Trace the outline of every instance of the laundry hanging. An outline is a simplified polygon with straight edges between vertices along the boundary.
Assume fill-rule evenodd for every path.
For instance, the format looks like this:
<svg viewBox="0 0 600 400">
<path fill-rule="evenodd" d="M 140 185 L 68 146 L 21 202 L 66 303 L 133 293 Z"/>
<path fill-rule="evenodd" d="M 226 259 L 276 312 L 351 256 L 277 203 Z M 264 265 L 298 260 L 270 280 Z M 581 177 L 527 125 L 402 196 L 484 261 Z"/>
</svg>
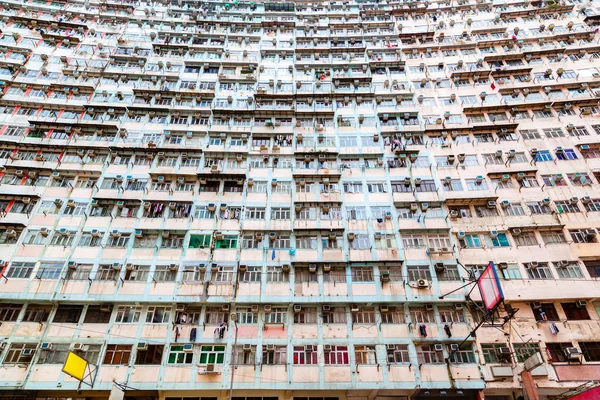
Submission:
<svg viewBox="0 0 600 400">
<path fill-rule="evenodd" d="M 420 324 L 422 325 L 419 325 L 419 329 L 421 336 L 425 337 L 429 336 L 427 334 L 426 326 L 424 324 Z"/>
<path fill-rule="evenodd" d="M 444 326 L 444 330 L 448 337 L 452 337 L 452 334 L 451 329 L 449 325 L 450 324 L 445 324 Z"/>
<path fill-rule="evenodd" d="M 190 340 L 191 342 L 195 342 L 196 340 L 197 332 L 197 328 L 192 328 L 190 332 Z"/>
<path fill-rule="evenodd" d="M 552 334 L 556 335 L 560 332 L 555 323 L 551 323 L 550 326 L 550 330 Z"/>
</svg>

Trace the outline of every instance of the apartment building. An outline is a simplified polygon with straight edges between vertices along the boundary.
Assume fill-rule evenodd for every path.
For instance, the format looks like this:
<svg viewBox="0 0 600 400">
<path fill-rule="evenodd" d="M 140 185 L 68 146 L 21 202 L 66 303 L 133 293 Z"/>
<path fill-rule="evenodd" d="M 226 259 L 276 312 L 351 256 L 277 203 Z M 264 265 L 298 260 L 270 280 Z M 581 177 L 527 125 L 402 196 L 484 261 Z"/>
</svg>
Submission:
<svg viewBox="0 0 600 400">
<path fill-rule="evenodd" d="M 116 383 L 128 398 L 230 400 L 515 399 L 523 395 L 525 361 L 538 353 L 541 358 L 531 373 L 541 399 L 578 392 L 586 382 L 600 380 L 600 285 L 600 185 L 600 54 L 597 1 L 411 1 L 282 2 L 7 0 L 0 9 L 0 272 L 0 397 L 14 399 L 108 398 Z M 491 262 L 498 267 L 506 303 L 473 336 L 468 335 L 482 318 L 479 293 L 468 284 Z M 94 365 L 84 384 L 61 371 L 70 350 Z"/>
</svg>

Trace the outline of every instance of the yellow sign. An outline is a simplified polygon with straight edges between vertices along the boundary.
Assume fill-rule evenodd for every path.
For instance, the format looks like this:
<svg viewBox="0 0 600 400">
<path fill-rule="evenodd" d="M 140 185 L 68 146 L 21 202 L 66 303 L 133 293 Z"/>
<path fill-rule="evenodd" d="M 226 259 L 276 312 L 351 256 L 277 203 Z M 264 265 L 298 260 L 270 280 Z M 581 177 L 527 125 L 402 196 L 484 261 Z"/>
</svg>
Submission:
<svg viewBox="0 0 600 400">
<path fill-rule="evenodd" d="M 75 353 L 71 352 L 70 351 L 65 362 L 62 370 L 63 372 L 80 381 L 83 381 L 88 364 L 88 362 L 84 359 Z"/>
</svg>

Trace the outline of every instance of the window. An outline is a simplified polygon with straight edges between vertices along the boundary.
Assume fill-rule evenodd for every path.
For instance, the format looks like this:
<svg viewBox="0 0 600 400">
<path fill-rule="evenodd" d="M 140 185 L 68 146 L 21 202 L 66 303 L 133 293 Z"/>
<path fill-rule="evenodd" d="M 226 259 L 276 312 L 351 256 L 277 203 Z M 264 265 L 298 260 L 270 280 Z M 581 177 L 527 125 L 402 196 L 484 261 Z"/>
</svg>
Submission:
<svg viewBox="0 0 600 400">
<path fill-rule="evenodd" d="M 487 190 L 488 188 L 487 183 L 488 182 L 484 179 L 480 181 L 477 179 L 466 179 L 465 182 L 467 186 L 467 190 L 470 191 L 476 191 Z"/>
<path fill-rule="evenodd" d="M 251 307 L 236 307 L 237 321 L 238 324 L 258 324 L 258 313 L 252 311 Z"/>
<path fill-rule="evenodd" d="M 314 307 L 306 307 L 302 306 L 301 311 L 294 313 L 294 324 L 317 324 L 317 309 Z"/>
<path fill-rule="evenodd" d="M 574 160 L 578 158 L 577 155 L 573 149 L 564 149 L 561 151 L 556 151 L 556 158 L 559 160 Z"/>
<path fill-rule="evenodd" d="M 536 237 L 534 233 L 532 232 L 522 232 L 521 234 L 517 236 L 513 236 L 517 246 L 533 246 L 538 245 Z"/>
<path fill-rule="evenodd" d="M 600 361 L 600 342 L 579 342 L 579 346 L 583 355 L 584 359 L 588 362 L 596 362 Z"/>
<path fill-rule="evenodd" d="M 460 281 L 461 277 L 457 266 L 455 266 L 445 265 L 443 271 L 439 272 L 436 271 L 436 273 L 438 281 Z"/>
<path fill-rule="evenodd" d="M 570 201 L 571 200 L 566 200 L 564 201 L 556 201 L 555 203 L 558 213 L 575 213 L 580 212 L 580 207 L 579 209 L 578 203 Z"/>
<path fill-rule="evenodd" d="M 530 213 L 534 215 L 540 215 L 548 214 L 552 213 L 550 207 L 542 202 L 529 202 L 525 204 L 528 206 Z"/>
<path fill-rule="evenodd" d="M 536 262 L 534 263 L 530 263 L 525 266 L 529 279 L 536 279 L 540 280 L 547 279 L 554 279 L 552 274 L 551 269 L 547 263 L 540 263 Z"/>
<path fill-rule="evenodd" d="M 559 321 L 559 317 L 555 307 L 553 303 L 540 303 L 540 305 L 535 307 L 532 302 L 531 307 L 533 312 L 536 318 L 536 321 Z"/>
<path fill-rule="evenodd" d="M 504 233 L 499 233 L 494 237 L 490 236 L 490 241 L 492 246 L 495 247 L 506 247 L 510 246 L 507 235 Z"/>
<path fill-rule="evenodd" d="M 104 308 L 98 305 L 99 306 L 93 305 L 89 305 L 84 318 L 83 324 L 92 323 L 109 323 L 112 314 L 110 310 L 108 311 Z"/>
<path fill-rule="evenodd" d="M 387 356 L 388 364 L 406 364 L 410 363 L 410 360 L 408 352 L 408 345 L 404 344 L 388 345 L 390 344 L 386 345 L 387 352 Z M 393 348 L 389 347 L 393 346 Z"/>
<path fill-rule="evenodd" d="M 60 304 L 54 316 L 53 321 L 55 323 L 59 322 L 64 323 L 78 323 L 80 319 L 83 310 L 83 306 L 72 305 L 66 305 Z"/>
<path fill-rule="evenodd" d="M 138 346 L 135 363 L 137 365 L 160 365 L 162 361 L 162 358 L 164 350 L 164 345 L 147 344 L 147 349 L 141 350 Z"/>
<path fill-rule="evenodd" d="M 13 364 L 27 364 L 31 363 L 36 351 L 37 343 L 12 343 L 9 348 L 3 362 L 4 365 Z M 27 349 L 27 352 L 23 351 Z"/>
<path fill-rule="evenodd" d="M 347 320 L 346 307 L 333 307 L 330 312 L 322 312 L 323 323 L 340 324 L 345 324 Z"/>
<path fill-rule="evenodd" d="M 127 270 L 125 274 L 125 281 L 131 281 L 146 282 L 150 270 L 150 266 L 146 265 L 128 265 Z"/>
<path fill-rule="evenodd" d="M 589 320 L 590 318 L 589 314 L 586 307 L 583 303 L 573 302 L 566 303 L 561 303 L 564 312 L 568 320 Z"/>
<path fill-rule="evenodd" d="M 419 234 L 402 234 L 402 239 L 403 247 L 410 248 L 425 247 L 425 238 L 423 235 Z"/>
<path fill-rule="evenodd" d="M 504 212 L 506 216 L 521 216 L 525 215 L 525 210 L 522 204 L 520 203 L 510 203 L 507 205 L 509 206 L 504 208 Z"/>
<path fill-rule="evenodd" d="M 543 241 L 545 245 L 552 244 L 557 244 L 566 243 L 566 239 L 564 234 L 562 231 L 558 230 L 550 230 L 546 231 L 541 231 L 540 233 Z"/>
<path fill-rule="evenodd" d="M 404 311 L 402 307 L 388 307 L 388 311 L 386 312 L 381 311 L 381 322 L 385 324 L 401 324 L 405 323 L 405 318 Z"/>
<path fill-rule="evenodd" d="M 431 280 L 431 275 L 430 271 L 429 266 L 425 265 L 420 265 L 418 266 L 408 266 L 407 268 L 408 276 L 408 280 L 411 281 L 416 281 L 420 279 Z"/>
<path fill-rule="evenodd" d="M 56 279 L 60 278 L 61 272 L 63 268 L 63 263 L 50 263 L 42 262 L 36 274 L 36 279 Z"/>
<path fill-rule="evenodd" d="M 411 322 L 415 324 L 434 323 L 435 321 L 434 316 L 433 309 L 429 309 L 424 307 L 411 307 L 409 311 L 411 320 Z"/>
<path fill-rule="evenodd" d="M 492 344 L 483 344 L 482 342 L 481 347 L 485 362 L 488 363 L 511 363 L 511 352 L 509 347 L 505 344 L 496 343 Z"/>
<path fill-rule="evenodd" d="M 157 324 L 168 323 L 170 320 L 171 311 L 171 307 L 161 307 L 149 306 L 146 316 L 146 323 Z"/>
<path fill-rule="evenodd" d="M 293 365 L 318 365 L 318 353 L 316 350 L 317 345 L 307 346 L 293 346 Z"/>
<path fill-rule="evenodd" d="M 154 281 L 159 282 L 171 282 L 175 281 L 179 267 L 179 265 L 175 264 L 171 264 L 169 265 L 157 265 L 155 268 L 154 277 Z"/>
<path fill-rule="evenodd" d="M 17 304 L 0 304 L 0 322 L 12 322 L 16 321 L 19 314 L 22 309 L 23 305 Z"/>
<path fill-rule="evenodd" d="M 225 355 L 225 346 L 214 345 L 202 345 L 200 347 L 200 351 L 199 364 L 223 364 Z"/>
<path fill-rule="evenodd" d="M 6 278 L 21 279 L 26 279 L 30 277 L 33 270 L 35 266 L 35 263 L 13 262 L 10 267 L 6 273 Z"/>
<path fill-rule="evenodd" d="M 128 365 L 131 355 L 132 349 L 132 345 L 112 345 L 108 344 L 105 355 L 103 360 L 103 364 L 108 365 Z"/>
<path fill-rule="evenodd" d="M 416 191 L 419 192 L 436 192 L 437 189 L 434 180 L 422 180 L 421 184 L 417 186 L 416 184 Z"/>
<path fill-rule="evenodd" d="M 377 364 L 376 351 L 375 346 L 361 346 L 355 345 L 354 348 L 355 362 L 358 366 L 358 364 L 363 364 L 372 365 Z"/>
<path fill-rule="evenodd" d="M 565 265 L 561 262 L 556 262 L 554 264 L 557 271 L 558 277 L 562 279 L 583 279 L 584 277 L 581 268 L 577 262 L 572 262 Z"/>
<path fill-rule="evenodd" d="M 523 362 L 532 355 L 539 351 L 539 345 L 536 343 L 516 343 L 512 345 L 518 362 Z"/>
<path fill-rule="evenodd" d="M 461 247 L 466 248 L 481 248 L 482 246 L 481 240 L 479 234 L 468 234 L 463 238 L 459 239 L 459 243 Z"/>
<path fill-rule="evenodd" d="M 275 307 L 269 312 L 265 312 L 264 322 L 268 324 L 285 324 L 287 319 L 287 308 Z"/>
<path fill-rule="evenodd" d="M 167 363 L 171 365 L 179 365 L 192 364 L 193 360 L 193 352 L 188 352 L 184 351 L 184 345 L 171 345 L 169 349 Z"/>
<path fill-rule="evenodd" d="M 443 353 L 442 351 L 436 351 L 433 343 L 430 345 L 420 345 L 416 346 L 417 354 L 417 359 L 419 364 L 429 364 L 442 363 L 444 362 Z"/>
<path fill-rule="evenodd" d="M 262 360 L 262 365 L 283 365 L 287 364 L 287 346 L 274 346 L 274 348 L 267 345 L 263 345 Z"/>
<path fill-rule="evenodd" d="M 455 363 L 475 363 L 475 353 L 473 350 L 473 345 L 470 343 L 463 343 L 458 350 L 454 351 L 449 359 L 450 362 Z M 447 350 L 451 353 L 450 349 Z"/>
<path fill-rule="evenodd" d="M 565 349 L 569 347 L 573 347 L 573 344 L 570 342 L 566 342 L 550 343 L 546 342 L 547 353 L 549 353 L 549 362 L 566 362 L 568 361 L 565 355 Z"/>
<path fill-rule="evenodd" d="M 464 314 L 459 310 L 453 307 L 445 307 L 439 306 L 438 311 L 440 318 L 441 323 L 461 323 L 465 322 Z"/>
<path fill-rule="evenodd" d="M 256 349 L 256 345 L 250 345 L 250 351 L 243 349 L 246 346 L 238 345 L 236 349 L 236 365 L 255 365 Z M 246 400 L 246 398 L 242 397 L 233 397 L 233 400 Z M 252 400 L 252 398 L 248 398 L 248 400 Z"/>
<path fill-rule="evenodd" d="M 211 239 L 211 235 L 191 235 L 190 237 L 190 241 L 188 247 L 191 248 L 197 248 L 201 249 L 210 247 Z"/>
<path fill-rule="evenodd" d="M 373 270 L 371 267 L 352 267 L 351 270 L 352 281 L 355 282 L 372 282 L 374 281 L 374 277 Z"/>
<path fill-rule="evenodd" d="M 141 312 L 142 306 L 118 306 L 116 316 L 115 323 L 138 323 L 140 319 Z"/>
<path fill-rule="evenodd" d="M 573 242 L 581 244 L 586 243 L 597 243 L 596 232 L 594 229 L 589 229 L 587 230 L 569 230 L 569 233 Z"/>
<path fill-rule="evenodd" d="M 77 351 L 77 354 L 82 357 L 90 363 L 94 364 L 98 364 L 99 358 L 100 360 L 101 345 L 93 345 L 89 344 L 91 345 L 86 345 L 86 346 L 85 350 L 81 350 Z"/>
<path fill-rule="evenodd" d="M 59 344 L 53 343 L 51 348 L 47 350 L 40 351 L 40 356 L 38 360 L 38 364 L 64 364 L 68 354 L 70 345 L 69 343 Z"/>
<path fill-rule="evenodd" d="M 348 346 L 338 346 L 332 345 L 329 347 L 324 347 L 324 357 L 325 365 L 348 365 L 349 361 Z"/>
<path fill-rule="evenodd" d="M 218 249 L 233 249 L 237 248 L 238 237 L 235 235 L 224 235 L 223 239 L 219 240 L 217 238 L 216 242 L 216 246 L 214 246 Z"/>
<path fill-rule="evenodd" d="M 548 162 L 553 160 L 551 153 L 547 150 L 538 150 L 535 159 L 536 162 Z"/>
<path fill-rule="evenodd" d="M 356 312 L 352 311 L 352 320 L 354 324 L 368 324 L 370 325 L 375 323 L 375 313 L 373 308 L 362 308 Z"/>
</svg>

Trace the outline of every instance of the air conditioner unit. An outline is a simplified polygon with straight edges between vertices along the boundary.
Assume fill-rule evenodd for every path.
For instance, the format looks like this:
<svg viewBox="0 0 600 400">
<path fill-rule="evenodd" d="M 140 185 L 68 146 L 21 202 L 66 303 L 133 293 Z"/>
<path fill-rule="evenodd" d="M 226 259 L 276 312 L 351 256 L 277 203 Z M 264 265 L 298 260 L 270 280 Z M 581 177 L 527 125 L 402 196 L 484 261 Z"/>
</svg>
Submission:
<svg viewBox="0 0 600 400">
<path fill-rule="evenodd" d="M 430 286 L 430 282 L 427 280 L 423 279 L 419 279 L 418 281 L 417 279 L 417 287 L 422 288 L 428 288 Z"/>
<path fill-rule="evenodd" d="M 381 277 L 381 281 L 384 282 L 388 282 L 391 280 L 390 271 L 386 270 L 382 270 L 381 272 L 380 270 Z"/>
<path fill-rule="evenodd" d="M 148 343 L 144 342 L 141 342 L 137 343 L 137 350 L 140 351 L 144 351 L 148 350 Z"/>
<path fill-rule="evenodd" d="M 26 348 L 22 350 L 21 353 L 22 356 L 32 356 L 34 353 L 34 349 L 28 348 Z"/>
<path fill-rule="evenodd" d="M 102 303 L 104 304 L 100 304 L 100 311 L 105 312 L 111 312 L 113 308 L 112 304 L 110 304 Z"/>
<path fill-rule="evenodd" d="M 458 351 L 459 349 L 459 345 L 457 344 L 450 344 L 450 350 L 453 351 Z"/>
<path fill-rule="evenodd" d="M 359 312 L 360 310 L 359 306 L 356 304 L 352 304 L 351 308 L 351 312 Z"/>
<path fill-rule="evenodd" d="M 574 347 L 567 347 L 565 348 L 564 349 L 564 353 L 565 357 L 569 360 L 578 360 L 580 359 L 582 354 L 581 353 L 578 348 Z"/>
<path fill-rule="evenodd" d="M 177 264 L 170 264 L 169 267 L 169 271 L 172 272 L 177 272 L 179 268 L 179 265 Z"/>
<path fill-rule="evenodd" d="M 490 231 L 490 237 L 493 238 L 497 238 L 498 234 L 498 231 L 494 230 Z"/>
<path fill-rule="evenodd" d="M 76 261 L 69 261 L 68 264 L 68 269 L 74 270 L 77 269 L 78 264 L 77 263 Z"/>
<path fill-rule="evenodd" d="M 323 304 L 321 310 L 322 308 L 322 312 L 330 312 L 331 310 L 331 306 L 329 305 Z"/>
<path fill-rule="evenodd" d="M 52 348 L 52 344 L 50 343 L 42 343 L 40 348 L 42 349 L 40 350 L 51 350 Z"/>
<path fill-rule="evenodd" d="M 112 269 L 115 271 L 120 271 L 122 268 L 122 264 L 118 263 L 113 263 L 112 265 Z"/>
<path fill-rule="evenodd" d="M 120 231 L 116 230 L 112 230 L 111 233 L 111 237 L 113 237 L 117 238 L 121 236 L 121 235 Z"/>
<path fill-rule="evenodd" d="M 462 310 L 463 308 L 463 304 L 461 303 L 455 303 L 454 306 L 455 310 Z"/>
<path fill-rule="evenodd" d="M 282 272 L 287 273 L 291 272 L 290 271 L 290 265 L 288 264 L 283 264 L 282 267 Z"/>
<path fill-rule="evenodd" d="M 578 308 L 586 308 L 587 306 L 587 301 L 585 300 L 577 300 L 579 301 L 575 301 L 577 302 L 575 303 Z"/>
<path fill-rule="evenodd" d="M 570 263 L 568 260 L 560 260 L 562 261 L 558 261 L 557 264 L 559 267 L 564 268 L 568 267 Z"/>
<path fill-rule="evenodd" d="M 265 305 L 264 308 L 264 312 L 266 313 L 270 313 L 272 310 L 272 306 L 270 305 Z"/>
<path fill-rule="evenodd" d="M 294 313 L 298 313 L 302 311 L 302 306 L 300 305 L 294 305 L 293 308 Z"/>
<path fill-rule="evenodd" d="M 535 269 L 539 266 L 539 262 L 535 261 L 533 261 L 529 263 L 529 268 L 531 269 Z"/>
<path fill-rule="evenodd" d="M 460 240 L 461 239 L 466 237 L 466 233 L 464 231 L 461 231 L 457 232 L 457 236 Z"/>
<path fill-rule="evenodd" d="M 459 217 L 459 215 L 458 211 L 454 210 L 450 210 L 449 214 L 451 218 L 455 219 Z"/>
<path fill-rule="evenodd" d="M 72 349 L 74 351 L 87 351 L 88 347 L 89 349 L 88 345 L 86 345 L 79 343 L 74 343 Z"/>
<path fill-rule="evenodd" d="M 531 305 L 532 308 L 537 310 L 542 308 L 542 306 L 541 302 L 532 302 Z"/>
<path fill-rule="evenodd" d="M 443 345 L 441 344 L 434 344 L 433 347 L 434 347 L 434 351 L 443 351 Z"/>
<path fill-rule="evenodd" d="M 268 352 L 274 352 L 275 350 L 275 345 L 273 344 L 268 344 L 265 346 L 265 350 Z"/>
<path fill-rule="evenodd" d="M 324 344 L 326 345 L 323 345 L 323 348 L 324 352 L 328 352 L 332 351 L 332 345 L 328 344 Z"/>
<path fill-rule="evenodd" d="M 192 344 L 184 344 L 183 347 L 183 352 L 188 353 L 189 353 L 193 352 L 194 348 L 194 345 Z"/>
<path fill-rule="evenodd" d="M 259 306 L 257 305 L 252 305 L 251 308 L 252 313 L 258 313 L 259 311 Z"/>
</svg>

